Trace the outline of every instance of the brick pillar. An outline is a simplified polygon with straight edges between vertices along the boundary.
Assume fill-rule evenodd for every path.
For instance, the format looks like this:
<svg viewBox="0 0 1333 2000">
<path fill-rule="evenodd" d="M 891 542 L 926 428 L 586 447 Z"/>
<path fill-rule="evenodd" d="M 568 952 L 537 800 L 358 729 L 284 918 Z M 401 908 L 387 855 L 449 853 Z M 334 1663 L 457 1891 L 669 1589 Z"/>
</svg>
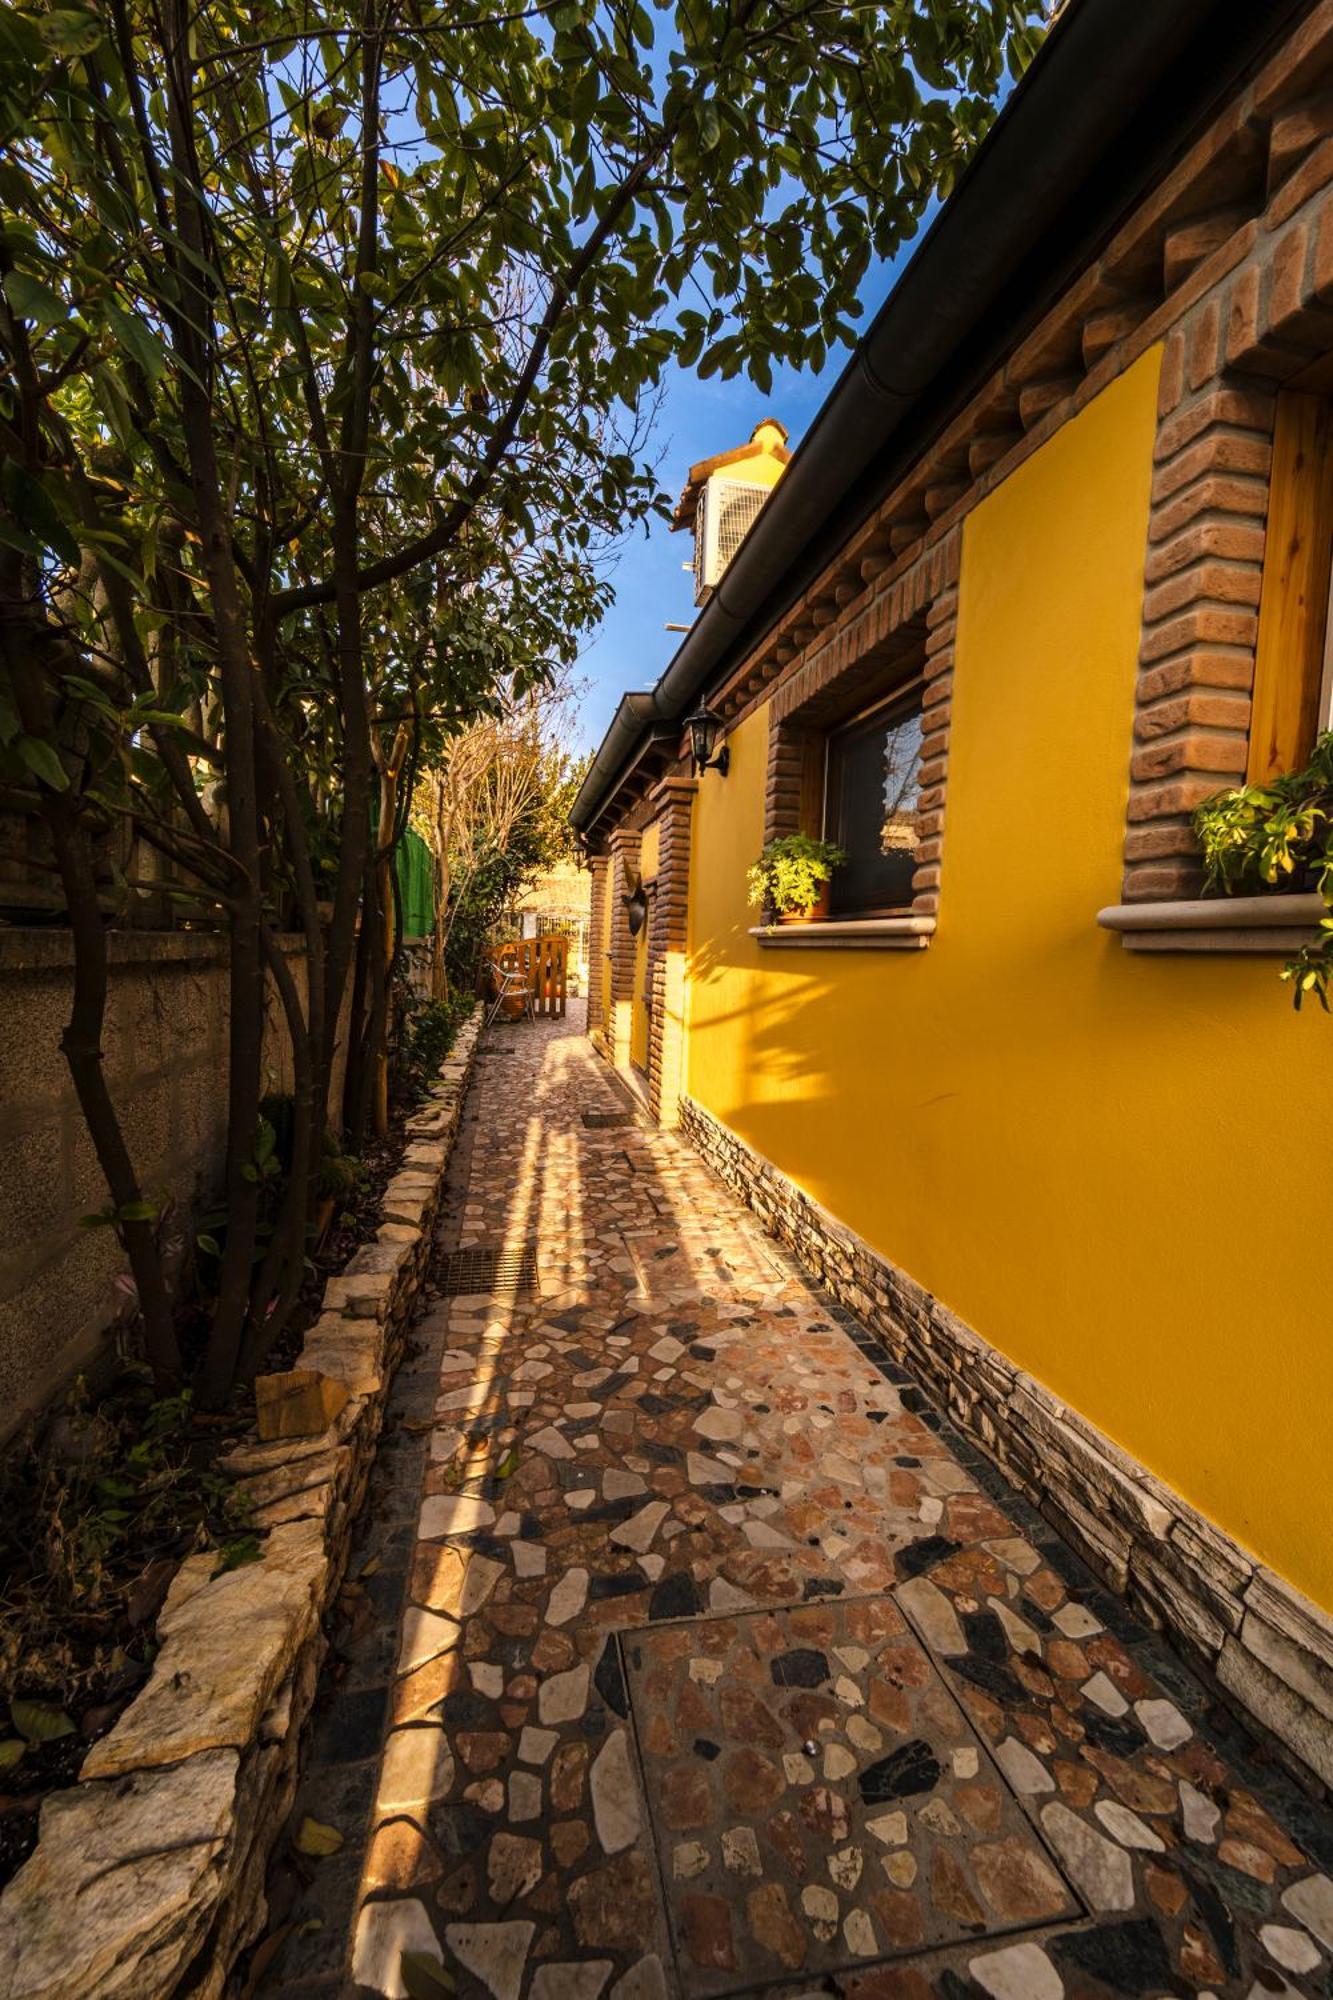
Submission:
<svg viewBox="0 0 1333 2000">
<path fill-rule="evenodd" d="M 1192 811 L 1205 797 L 1245 781 L 1275 413 L 1274 394 L 1269 383 L 1213 381 L 1184 406 L 1183 337 L 1174 336 L 1163 362 L 1149 526 L 1122 898 L 1125 902 L 1192 898 L 1200 892 L 1201 862 L 1192 829 Z M 1179 337 L 1183 354 L 1178 368 L 1169 365 Z M 1196 543 L 1206 560 L 1192 559 Z"/>
<path fill-rule="evenodd" d="M 630 933 L 623 901 L 638 876 L 641 839 L 640 831 L 620 828 L 610 835 L 607 892 L 611 900 L 610 949 L 611 962 L 610 1019 L 604 1024 L 604 1046 L 611 1061 L 619 1068 L 629 1067 L 631 1056 L 632 1011 L 636 953 L 636 941 Z"/>
<path fill-rule="evenodd" d="M 957 629 L 958 591 L 956 579 L 934 597 L 927 610 L 918 827 L 919 840 L 913 877 L 913 910 L 920 915 L 936 915 L 939 909 L 946 778 Z"/>
<path fill-rule="evenodd" d="M 686 1026 L 685 1021 L 687 932 L 693 798 L 697 789 L 696 779 L 669 776 L 654 790 L 653 800 L 659 807 L 659 861 L 651 914 L 650 967 L 652 998 L 649 1050 L 649 1099 L 651 1112 L 659 1125 L 672 1128 L 678 1123 L 680 1099 L 685 1087 Z"/>
<path fill-rule="evenodd" d="M 590 857 L 591 886 L 590 893 L 588 955 L 588 993 L 586 1019 L 588 1036 L 597 1038 L 604 1025 L 602 1004 L 604 961 L 605 908 L 608 889 L 608 858 L 604 853 Z"/>
</svg>

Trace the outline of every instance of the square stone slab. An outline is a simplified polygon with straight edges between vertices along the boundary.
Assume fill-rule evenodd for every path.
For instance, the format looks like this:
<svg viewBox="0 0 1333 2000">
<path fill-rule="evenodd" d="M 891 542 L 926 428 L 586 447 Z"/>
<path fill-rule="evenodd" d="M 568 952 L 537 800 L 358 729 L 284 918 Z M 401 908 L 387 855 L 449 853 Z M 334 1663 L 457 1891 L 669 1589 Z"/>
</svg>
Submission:
<svg viewBox="0 0 1333 2000">
<path fill-rule="evenodd" d="M 621 1636 L 629 1691 L 682 1993 L 692 2000 L 801 1976 L 815 1978 L 957 1941 L 999 1935 L 1079 1914 L 1079 1904 L 949 1689 L 892 1600 L 872 1598 L 695 1621 Z"/>
</svg>

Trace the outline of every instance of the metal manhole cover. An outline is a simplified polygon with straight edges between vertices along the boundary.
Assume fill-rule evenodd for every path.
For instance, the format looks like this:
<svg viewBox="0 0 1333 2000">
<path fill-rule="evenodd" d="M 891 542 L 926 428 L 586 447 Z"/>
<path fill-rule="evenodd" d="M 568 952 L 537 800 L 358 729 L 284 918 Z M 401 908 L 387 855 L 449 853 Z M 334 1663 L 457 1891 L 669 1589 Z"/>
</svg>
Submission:
<svg viewBox="0 0 1333 2000">
<path fill-rule="evenodd" d="M 583 1112 L 582 1117 L 582 1124 L 589 1129 L 620 1129 L 634 1126 L 637 1121 L 634 1113 L 627 1111 L 611 1111 L 607 1112 Z"/>
<path fill-rule="evenodd" d="M 443 1296 L 532 1291 L 537 1283 L 536 1245 L 529 1242 L 511 1248 L 492 1246 L 469 1246 L 446 1255 L 441 1263 L 439 1288 Z"/>
<path fill-rule="evenodd" d="M 1080 1914 L 1077 1900 L 934 1664 L 891 1600 L 881 1597 L 669 1625 L 620 1637 L 682 1994 L 689 2000 L 762 1989 L 783 1978 L 817 1979 L 958 1941 L 1006 1933 Z"/>
</svg>

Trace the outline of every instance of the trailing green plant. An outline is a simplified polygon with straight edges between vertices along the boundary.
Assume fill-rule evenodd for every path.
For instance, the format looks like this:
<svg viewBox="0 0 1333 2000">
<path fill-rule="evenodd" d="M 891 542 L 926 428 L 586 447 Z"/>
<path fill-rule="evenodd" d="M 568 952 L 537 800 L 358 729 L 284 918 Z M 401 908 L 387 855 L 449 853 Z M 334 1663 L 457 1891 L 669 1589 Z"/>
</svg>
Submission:
<svg viewBox="0 0 1333 2000">
<path fill-rule="evenodd" d="M 802 834 L 792 834 L 769 842 L 747 873 L 748 898 L 753 906 L 771 909 L 777 916 L 809 909 L 817 901 L 824 884 L 846 860 L 846 854 L 833 843 Z"/>
<path fill-rule="evenodd" d="M 1320 922 L 1318 935 L 1285 965 L 1281 977 L 1292 986 L 1294 1006 L 1299 1010 L 1307 994 L 1313 994 L 1325 1011 L 1329 1011 L 1328 986 L 1333 973 L 1333 731 L 1320 735 L 1309 763 L 1302 769 L 1259 784 L 1225 790 L 1204 801 L 1195 811 L 1193 825 L 1205 859 L 1205 893 L 1221 895 L 1260 894 L 1273 891 L 1313 891 L 1321 896 L 1329 912 Z"/>
</svg>

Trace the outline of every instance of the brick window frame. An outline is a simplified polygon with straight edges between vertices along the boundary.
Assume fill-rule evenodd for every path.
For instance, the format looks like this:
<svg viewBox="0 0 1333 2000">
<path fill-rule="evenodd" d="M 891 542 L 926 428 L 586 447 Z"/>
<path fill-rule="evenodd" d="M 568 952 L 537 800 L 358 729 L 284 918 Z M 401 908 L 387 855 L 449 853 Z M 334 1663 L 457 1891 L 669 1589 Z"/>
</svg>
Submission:
<svg viewBox="0 0 1333 2000">
<path fill-rule="evenodd" d="M 934 918 L 939 910 L 946 782 L 957 627 L 960 531 L 913 564 L 858 617 L 806 658 L 773 688 L 769 702 L 769 734 L 763 843 L 792 833 L 822 833 L 824 749 L 830 731 L 896 688 L 919 680 L 922 686 L 922 739 L 919 800 L 920 834 L 908 913 L 917 918 Z"/>
<path fill-rule="evenodd" d="M 1333 365 L 1333 207 L 1250 241 L 1249 254 L 1184 316 L 1165 341 L 1159 387 L 1122 886 L 1124 906 L 1197 899 L 1203 875 L 1190 820 L 1196 805 L 1221 789 L 1272 774 L 1284 755 L 1299 756 L 1300 724 L 1273 729 L 1274 713 L 1289 719 L 1292 701 L 1271 678 L 1285 667 L 1260 634 L 1284 554 L 1280 512 L 1289 500 L 1292 454 L 1284 451 L 1280 412 Z"/>
</svg>

